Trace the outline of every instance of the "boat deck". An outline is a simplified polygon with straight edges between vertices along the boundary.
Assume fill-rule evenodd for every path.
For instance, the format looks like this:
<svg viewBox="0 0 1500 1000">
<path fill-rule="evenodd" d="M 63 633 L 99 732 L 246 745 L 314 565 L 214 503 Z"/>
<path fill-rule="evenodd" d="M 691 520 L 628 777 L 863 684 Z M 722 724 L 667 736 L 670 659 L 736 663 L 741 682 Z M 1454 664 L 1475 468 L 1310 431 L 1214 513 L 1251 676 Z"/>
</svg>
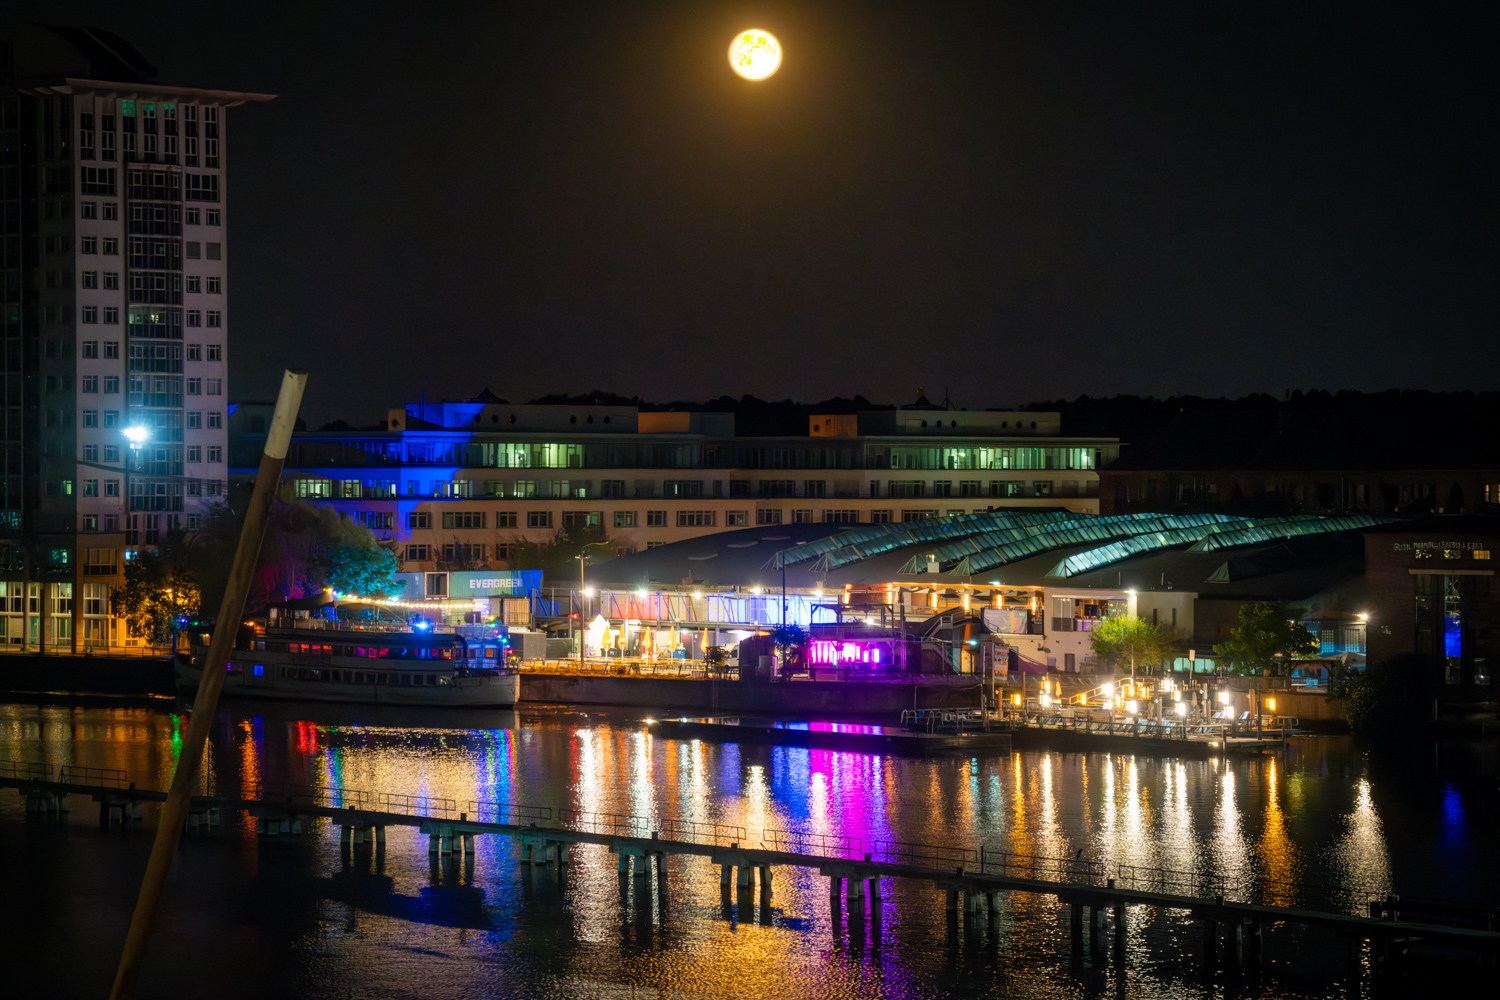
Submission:
<svg viewBox="0 0 1500 1000">
<path fill-rule="evenodd" d="M 1005 753 L 1011 750 L 1011 733 L 1001 731 L 977 731 L 961 733 L 932 733 L 882 725 L 836 722 L 805 722 L 731 716 L 664 719 L 651 721 L 650 729 L 656 736 L 669 739 L 699 739 L 712 741 L 762 744 L 888 755 L 917 756 L 952 753 Z"/>
</svg>

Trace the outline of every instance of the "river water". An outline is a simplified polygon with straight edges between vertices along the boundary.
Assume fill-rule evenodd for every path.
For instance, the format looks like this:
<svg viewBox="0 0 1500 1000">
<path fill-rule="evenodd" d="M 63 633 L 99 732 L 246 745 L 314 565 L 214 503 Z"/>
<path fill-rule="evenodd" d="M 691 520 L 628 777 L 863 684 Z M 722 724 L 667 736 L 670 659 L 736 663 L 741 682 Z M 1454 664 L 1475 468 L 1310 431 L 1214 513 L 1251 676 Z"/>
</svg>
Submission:
<svg viewBox="0 0 1500 1000">
<path fill-rule="evenodd" d="M 1205 762 L 1131 755 L 1028 752 L 980 757 L 915 759 L 653 739 L 636 710 L 535 709 L 514 713 L 237 703 L 222 705 L 208 752 L 208 781 L 224 795 L 253 784 L 321 786 L 497 802 L 741 825 L 753 845 L 764 829 L 859 837 L 867 851 L 878 841 L 904 841 L 1095 861 L 1116 875 L 1134 865 L 1219 874 L 1236 886 L 1314 884 L 1326 904 L 1351 910 L 1386 892 L 1475 902 L 1495 900 L 1500 884 L 1496 792 L 1468 779 L 1496 773 L 1494 743 L 1365 750 L 1346 737 L 1299 738 L 1283 756 Z M 655 900 L 656 882 L 621 882 L 604 847 L 575 847 L 564 883 L 550 870 L 519 865 L 509 840 L 480 836 L 473 859 L 435 861 L 414 829 L 392 828 L 383 850 L 347 850 L 325 822 L 300 837 L 256 838 L 251 819 L 227 812 L 221 830 L 185 833 L 143 979 L 143 995 L 181 997 L 833 998 L 1343 996 L 1343 955 L 1336 941 L 1299 928 L 1273 928 L 1266 937 L 1267 970 L 1254 980 L 1201 971 L 1201 934 L 1185 913 L 1133 911 L 1126 967 L 1070 959 L 1067 912 L 1048 897 L 1002 893 L 992 931 L 953 935 L 941 894 L 928 884 L 887 881 L 877 921 L 855 923 L 831 910 L 826 881 L 809 869 L 775 868 L 772 904 L 721 904 L 718 870 L 700 857 L 670 857 L 665 900 Z M 19 795 L 0 793 L 0 933 L 9 972 L 52 996 L 106 996 L 150 844 L 153 819 L 101 830 L 96 805 L 79 800 L 62 820 L 27 817 Z M 0 758 L 121 769 L 140 787 L 166 788 L 185 719 L 170 708 L 0 704 Z"/>
</svg>

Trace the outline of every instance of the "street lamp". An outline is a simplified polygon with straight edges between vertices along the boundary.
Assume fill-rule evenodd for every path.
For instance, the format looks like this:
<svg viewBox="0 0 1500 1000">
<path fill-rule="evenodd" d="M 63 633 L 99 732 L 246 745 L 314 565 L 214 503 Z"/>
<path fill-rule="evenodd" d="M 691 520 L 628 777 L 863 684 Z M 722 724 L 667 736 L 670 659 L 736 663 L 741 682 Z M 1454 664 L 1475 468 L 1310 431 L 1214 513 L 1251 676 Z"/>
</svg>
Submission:
<svg viewBox="0 0 1500 1000">
<path fill-rule="evenodd" d="M 608 540 L 584 543 L 578 556 L 580 563 L 580 586 L 578 634 L 578 655 L 580 671 L 584 665 L 584 621 L 586 614 L 587 598 L 592 595 L 592 590 L 586 586 L 584 574 L 587 556 L 586 548 L 608 544 Z"/>
</svg>

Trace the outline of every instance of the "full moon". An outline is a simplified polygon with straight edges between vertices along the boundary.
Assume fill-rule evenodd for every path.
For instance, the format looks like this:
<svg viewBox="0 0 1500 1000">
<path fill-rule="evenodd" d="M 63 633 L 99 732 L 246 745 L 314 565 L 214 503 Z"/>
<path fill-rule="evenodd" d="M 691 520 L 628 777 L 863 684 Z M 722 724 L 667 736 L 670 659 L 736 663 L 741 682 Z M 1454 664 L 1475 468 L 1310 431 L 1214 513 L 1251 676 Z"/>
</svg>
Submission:
<svg viewBox="0 0 1500 1000">
<path fill-rule="evenodd" d="M 732 40 L 728 53 L 730 64 L 736 73 L 747 80 L 761 80 L 773 75 L 780 66 L 782 52 L 778 40 L 768 32 L 760 29 L 750 29 L 740 33 Z"/>
</svg>

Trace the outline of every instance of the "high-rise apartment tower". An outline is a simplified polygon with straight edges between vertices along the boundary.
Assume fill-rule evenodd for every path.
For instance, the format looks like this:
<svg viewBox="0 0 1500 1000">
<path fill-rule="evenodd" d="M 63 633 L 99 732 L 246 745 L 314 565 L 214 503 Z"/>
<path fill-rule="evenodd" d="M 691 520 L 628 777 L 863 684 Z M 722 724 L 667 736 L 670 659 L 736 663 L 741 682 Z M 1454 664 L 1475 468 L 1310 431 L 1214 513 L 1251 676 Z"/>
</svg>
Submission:
<svg viewBox="0 0 1500 1000">
<path fill-rule="evenodd" d="M 110 616 L 109 597 L 134 553 L 160 542 L 172 528 L 195 528 L 207 505 L 225 492 L 229 302 L 227 109 L 263 95 L 156 84 L 154 68 L 127 42 L 101 29 L 21 25 L 0 30 L 0 446 L 0 644 L 70 649 L 129 645 L 122 624 Z"/>
</svg>

